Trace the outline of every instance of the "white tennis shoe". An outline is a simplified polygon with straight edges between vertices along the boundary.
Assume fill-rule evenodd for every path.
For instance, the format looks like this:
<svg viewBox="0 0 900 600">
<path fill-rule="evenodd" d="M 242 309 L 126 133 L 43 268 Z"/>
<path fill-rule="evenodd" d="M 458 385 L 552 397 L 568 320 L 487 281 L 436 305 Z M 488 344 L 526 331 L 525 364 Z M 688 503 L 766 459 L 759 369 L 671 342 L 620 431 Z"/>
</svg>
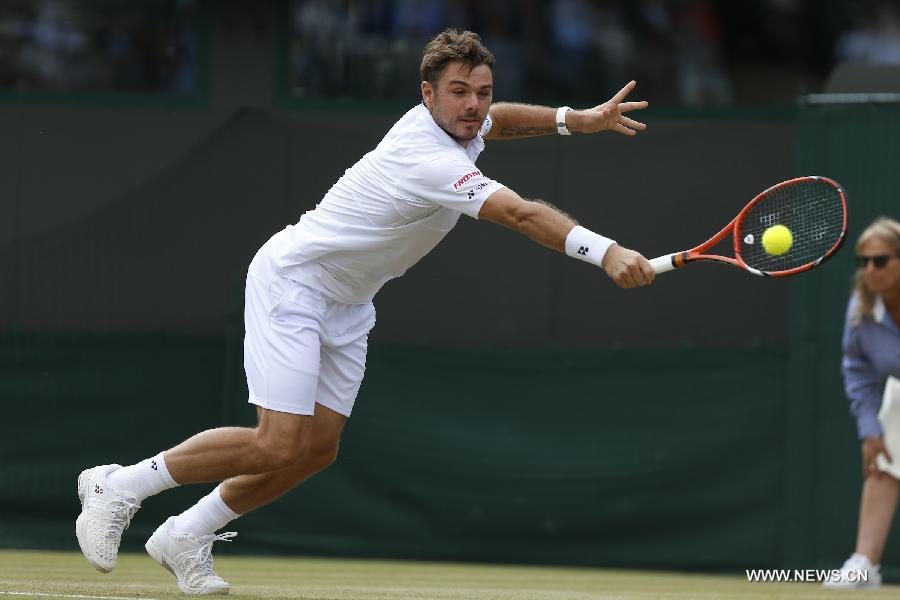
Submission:
<svg viewBox="0 0 900 600">
<path fill-rule="evenodd" d="M 829 579 L 823 583 L 823 587 L 835 589 L 877 589 L 881 586 L 882 578 L 879 566 L 873 566 L 867 556 L 855 552 L 845 562 L 839 572 L 839 578 Z"/>
<path fill-rule="evenodd" d="M 77 491 L 83 509 L 76 520 L 76 535 L 82 552 L 90 564 L 100 572 L 108 573 L 115 567 L 122 535 L 140 506 L 135 496 L 129 493 L 110 487 L 107 482 L 108 475 L 122 466 L 115 464 L 98 466 L 84 471 L 78 476 Z"/>
<path fill-rule="evenodd" d="M 186 533 L 176 533 L 171 529 L 175 517 L 171 517 L 157 529 L 144 546 L 154 560 L 173 574 L 182 592 L 195 595 L 228 594 L 231 585 L 213 571 L 212 545 L 217 541 L 227 541 L 236 536 L 236 532 L 198 536 Z"/>
</svg>

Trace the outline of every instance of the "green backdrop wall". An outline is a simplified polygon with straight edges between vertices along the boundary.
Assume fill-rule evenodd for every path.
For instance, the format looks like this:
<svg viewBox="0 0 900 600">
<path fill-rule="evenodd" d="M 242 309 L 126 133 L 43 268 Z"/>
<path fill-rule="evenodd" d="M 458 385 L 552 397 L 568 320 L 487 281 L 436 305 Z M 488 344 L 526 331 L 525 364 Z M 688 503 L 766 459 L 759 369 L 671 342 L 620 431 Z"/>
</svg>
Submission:
<svg viewBox="0 0 900 600">
<path fill-rule="evenodd" d="M 368 375 L 336 465 L 280 501 L 233 524 L 242 534 L 233 551 L 685 568 L 724 568 L 777 565 L 781 544 L 783 430 L 772 425 L 782 423 L 786 354 L 768 350 L 668 352 L 477 351 L 376 347 L 371 350 Z M 73 483 L 81 467 L 105 461 L 132 462 L 156 447 L 174 444 L 195 431 L 225 423 L 252 423 L 253 411 L 244 402 L 240 374 L 232 369 L 235 348 L 221 339 L 162 336 L 7 337 L 2 340 L 3 364 L 15 366 L 0 381 L 0 395 L 24 401 L 5 405 L 0 468 L 0 546 L 72 548 L 72 522 L 79 509 Z M 148 500 L 126 535 L 125 549 L 138 550 L 161 519 L 189 504 L 203 492 L 198 488 L 181 488 Z"/>
</svg>

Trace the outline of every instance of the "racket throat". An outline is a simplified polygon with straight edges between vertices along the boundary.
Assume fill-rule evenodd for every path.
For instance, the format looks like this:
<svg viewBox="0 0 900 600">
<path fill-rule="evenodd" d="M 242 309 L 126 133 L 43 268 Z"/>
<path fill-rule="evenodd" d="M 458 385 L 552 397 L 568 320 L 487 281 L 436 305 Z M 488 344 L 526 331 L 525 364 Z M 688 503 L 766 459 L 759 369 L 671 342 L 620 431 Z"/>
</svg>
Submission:
<svg viewBox="0 0 900 600">
<path fill-rule="evenodd" d="M 690 258 L 689 252 L 685 251 L 686 252 L 676 253 L 672 255 L 671 260 L 673 267 L 677 269 L 683 267 L 688 263 L 698 259 Z"/>
</svg>

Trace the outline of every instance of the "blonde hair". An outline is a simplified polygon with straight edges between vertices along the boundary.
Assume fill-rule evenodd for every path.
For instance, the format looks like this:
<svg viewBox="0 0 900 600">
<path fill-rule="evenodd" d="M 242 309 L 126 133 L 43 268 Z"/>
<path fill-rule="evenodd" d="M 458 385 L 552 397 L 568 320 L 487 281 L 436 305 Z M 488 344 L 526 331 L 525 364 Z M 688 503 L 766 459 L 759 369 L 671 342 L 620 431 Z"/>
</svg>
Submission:
<svg viewBox="0 0 900 600">
<path fill-rule="evenodd" d="M 446 65 L 453 60 L 461 60 L 472 68 L 484 64 L 493 70 L 495 59 L 494 55 L 484 46 L 478 34 L 470 31 L 461 31 L 449 28 L 439 34 L 426 45 L 420 67 L 420 74 L 422 81 L 428 81 L 432 86 L 436 85 L 437 78 Z"/>
<path fill-rule="evenodd" d="M 859 252 L 863 244 L 874 238 L 881 240 L 893 247 L 894 255 L 900 257 L 900 222 L 890 218 L 883 216 L 874 220 L 861 234 L 856 245 L 856 251 Z M 851 321 L 855 326 L 864 318 L 874 320 L 873 314 L 876 296 L 865 284 L 862 269 L 857 269 L 854 279 L 853 292 L 859 300 L 852 315 Z"/>
</svg>

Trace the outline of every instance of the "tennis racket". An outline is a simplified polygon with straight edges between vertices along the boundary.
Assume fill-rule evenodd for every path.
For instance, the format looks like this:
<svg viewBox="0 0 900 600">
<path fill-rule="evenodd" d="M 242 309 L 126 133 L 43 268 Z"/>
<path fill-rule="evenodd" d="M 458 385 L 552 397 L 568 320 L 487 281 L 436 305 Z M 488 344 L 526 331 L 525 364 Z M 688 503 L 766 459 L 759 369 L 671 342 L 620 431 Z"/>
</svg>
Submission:
<svg viewBox="0 0 900 600">
<path fill-rule="evenodd" d="M 779 183 L 762 192 L 746 205 L 736 217 L 718 233 L 705 242 L 691 249 L 654 258 L 650 262 L 657 274 L 673 270 L 695 261 L 714 261 L 732 265 L 759 276 L 780 277 L 798 274 L 820 265 L 836 253 L 846 237 L 847 218 L 846 197 L 843 189 L 838 183 L 826 177 L 804 176 Z M 776 224 L 789 228 L 792 239 L 787 250 L 778 255 L 768 253 L 762 245 L 763 234 Z M 731 234 L 733 238 L 734 257 L 707 254 L 710 249 Z"/>
</svg>

